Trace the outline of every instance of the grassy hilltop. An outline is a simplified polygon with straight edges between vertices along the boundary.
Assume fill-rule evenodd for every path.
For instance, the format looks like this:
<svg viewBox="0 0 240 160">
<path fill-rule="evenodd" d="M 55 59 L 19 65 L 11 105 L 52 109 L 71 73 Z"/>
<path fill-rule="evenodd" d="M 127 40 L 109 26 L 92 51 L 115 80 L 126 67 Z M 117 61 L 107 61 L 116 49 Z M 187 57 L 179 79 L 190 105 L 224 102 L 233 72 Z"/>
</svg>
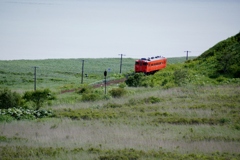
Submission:
<svg viewBox="0 0 240 160">
<path fill-rule="evenodd" d="M 224 160 L 229 159 L 233 160 L 240 159 L 240 90 L 239 63 L 240 48 L 239 33 L 217 44 L 198 57 L 192 57 L 186 62 L 184 57 L 178 58 L 169 58 L 167 67 L 153 75 L 133 74 L 134 59 L 124 57 L 123 62 L 122 74 L 119 73 L 120 58 L 100 59 L 85 59 L 84 71 L 89 76 L 83 78 L 85 83 L 81 84 L 81 59 L 33 60 L 0 61 L 0 87 L 9 89 L 0 91 L 0 106 L 10 100 L 9 107 L 5 105 L 6 109 L 0 109 L 0 159 L 67 159 L 118 160 L 171 159 Z M 41 96 L 46 93 L 41 90 L 46 89 L 47 95 L 54 98 L 46 99 L 39 110 L 34 102 L 28 101 L 33 89 L 33 66 L 38 66 L 37 73 L 37 92 Z M 104 86 L 96 88 L 90 87 L 96 83 L 103 83 L 103 73 L 105 69 L 109 71 L 107 79 L 120 79 L 128 76 L 126 83 L 113 84 L 107 87 L 106 96 Z M 72 92 L 61 93 L 61 91 L 73 89 Z"/>
<path fill-rule="evenodd" d="M 176 86 L 191 85 L 219 84 L 238 83 L 239 85 L 240 71 L 240 32 L 238 34 L 220 42 L 208 50 L 198 57 L 192 59 L 180 64 L 171 64 L 167 66 L 167 68 L 158 72 L 154 75 L 147 78 L 142 78 L 138 85 L 141 86 L 161 86 L 167 88 Z"/>
<path fill-rule="evenodd" d="M 200 67 L 200 69 L 205 70 L 205 74 L 209 75 L 211 77 L 216 78 L 221 76 L 233 78 L 240 78 L 240 33 L 239 32 L 238 34 L 220 42 L 211 48 L 195 59 L 195 63 L 193 61 L 191 65 L 195 65 L 195 67 Z"/>
</svg>

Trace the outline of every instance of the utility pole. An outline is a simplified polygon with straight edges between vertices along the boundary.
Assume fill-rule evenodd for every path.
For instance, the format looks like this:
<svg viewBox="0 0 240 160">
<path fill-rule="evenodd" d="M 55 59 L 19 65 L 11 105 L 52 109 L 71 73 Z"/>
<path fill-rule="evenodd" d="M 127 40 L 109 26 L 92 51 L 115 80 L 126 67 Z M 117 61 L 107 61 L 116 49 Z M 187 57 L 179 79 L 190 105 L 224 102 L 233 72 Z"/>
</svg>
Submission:
<svg viewBox="0 0 240 160">
<path fill-rule="evenodd" d="M 186 60 L 188 60 L 188 52 L 190 53 L 191 51 L 183 51 L 186 52 Z"/>
<path fill-rule="evenodd" d="M 83 80 L 84 68 L 84 60 L 82 60 L 82 71 L 81 84 L 83 84 Z"/>
<path fill-rule="evenodd" d="M 120 73 L 121 75 L 122 65 L 122 56 L 126 56 L 122 54 L 118 54 L 121 55 L 120 64 Z"/>
<path fill-rule="evenodd" d="M 39 68 L 36 66 L 34 66 L 34 91 L 36 91 L 36 68 Z"/>
</svg>

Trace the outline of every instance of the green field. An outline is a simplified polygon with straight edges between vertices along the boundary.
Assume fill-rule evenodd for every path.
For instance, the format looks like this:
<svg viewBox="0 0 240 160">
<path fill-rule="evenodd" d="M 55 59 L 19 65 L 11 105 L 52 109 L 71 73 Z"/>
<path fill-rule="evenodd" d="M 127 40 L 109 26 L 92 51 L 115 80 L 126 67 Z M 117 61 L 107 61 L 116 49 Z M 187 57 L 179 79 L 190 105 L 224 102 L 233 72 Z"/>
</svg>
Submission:
<svg viewBox="0 0 240 160">
<path fill-rule="evenodd" d="M 4 61 L 0 61 L 0 87 L 4 88 L 5 87 L 21 92 L 34 89 L 34 66 L 39 67 L 36 69 L 37 83 L 37 89 L 47 88 L 51 88 L 51 90 L 58 92 L 62 90 L 76 88 L 81 86 L 82 78 L 82 59 L 47 59 L 45 60 L 18 60 Z M 122 63 L 121 75 L 120 72 L 120 58 L 105 58 L 101 59 L 84 59 L 84 66 L 83 70 L 84 72 L 83 84 L 91 84 L 101 82 L 104 78 L 103 72 L 106 70 L 108 71 L 107 79 L 117 79 L 123 76 L 129 72 L 134 70 L 135 59 L 127 58 L 123 58 Z M 179 63 L 184 62 L 185 58 L 184 57 L 180 58 L 169 58 L 168 61 L 169 64 L 175 63 Z M 88 77 L 85 76 L 86 73 Z"/>
<path fill-rule="evenodd" d="M 0 159 L 63 159 L 122 160 L 129 159 L 133 160 L 183 159 L 209 159 L 223 160 L 230 159 L 235 160 L 240 159 L 240 87 L 238 78 L 228 79 L 223 77 L 212 79 L 194 70 L 187 69 L 190 79 L 187 84 L 176 85 L 171 79 L 175 70 L 184 67 L 185 57 L 180 58 L 168 58 L 168 67 L 155 75 L 144 77 L 144 81 L 150 84 L 143 87 L 125 87 L 126 94 L 118 98 L 111 97 L 109 90 L 117 88 L 122 84 L 107 85 L 107 95 L 94 101 L 82 101 L 82 95 L 75 91 L 61 94 L 61 90 L 76 89 L 97 83 L 102 83 L 104 79 L 103 71 L 109 69 L 107 79 L 119 79 L 123 78 L 134 70 L 134 59 L 128 58 L 123 58 L 122 74 L 120 74 L 120 59 L 115 58 L 101 59 L 85 59 L 84 72 L 89 76 L 84 78 L 84 84 L 81 84 L 82 60 L 76 59 L 19 60 L 11 61 L 0 61 L 0 85 L 1 89 L 6 87 L 13 91 L 22 94 L 26 91 L 33 90 L 34 82 L 33 66 L 38 66 L 37 71 L 37 89 L 49 88 L 55 94 L 56 99 L 44 105 L 43 109 L 51 111 L 55 114 L 51 117 L 32 119 L 3 119 L 0 113 Z M 93 92 L 99 95 L 104 96 L 104 86 L 97 88 L 92 88 Z"/>
</svg>

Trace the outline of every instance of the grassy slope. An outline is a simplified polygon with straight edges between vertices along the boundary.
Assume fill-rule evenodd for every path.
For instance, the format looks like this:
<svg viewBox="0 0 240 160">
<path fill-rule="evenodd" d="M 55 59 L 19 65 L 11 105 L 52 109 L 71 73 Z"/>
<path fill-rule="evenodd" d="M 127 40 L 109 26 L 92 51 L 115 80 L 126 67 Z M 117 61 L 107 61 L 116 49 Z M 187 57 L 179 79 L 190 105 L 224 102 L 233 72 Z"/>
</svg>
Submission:
<svg viewBox="0 0 240 160">
<path fill-rule="evenodd" d="M 169 64 L 165 69 L 158 72 L 153 76 L 146 78 L 144 83 L 148 86 L 161 86 L 165 88 L 173 87 L 177 85 L 187 85 L 191 84 L 194 85 L 217 84 L 222 84 L 235 83 L 240 84 L 240 79 L 239 81 L 240 75 L 240 33 L 237 34 L 229 38 L 218 43 L 198 57 L 194 59 L 189 60 L 184 63 L 174 64 Z"/>
<path fill-rule="evenodd" d="M 240 102 L 238 98 L 240 89 L 239 86 L 230 85 L 213 87 L 211 86 L 195 86 L 181 87 L 164 90 L 160 90 L 156 88 L 128 88 L 129 94 L 119 99 L 112 99 L 88 103 L 81 102 L 73 104 L 61 104 L 50 107 L 56 112 L 57 117 L 53 119 L 45 119 L 33 121 L 15 121 L 8 123 L 0 123 L 0 152 L 3 157 L 10 159 L 16 158 L 29 159 L 77 159 L 80 157 L 83 159 L 100 159 L 104 157 L 107 159 L 123 159 L 127 157 L 134 159 L 236 159 L 240 158 L 240 133 L 239 114 Z"/>
<path fill-rule="evenodd" d="M 194 61 L 189 63 L 192 65 L 191 63 L 193 63 L 196 68 L 196 66 L 201 70 L 206 70 L 205 74 L 213 78 L 219 77 L 220 75 L 230 77 L 240 78 L 240 33 L 238 33 L 238 34 L 220 42 L 215 45 L 208 50 L 204 52 L 201 56 L 197 57 Z"/>
</svg>

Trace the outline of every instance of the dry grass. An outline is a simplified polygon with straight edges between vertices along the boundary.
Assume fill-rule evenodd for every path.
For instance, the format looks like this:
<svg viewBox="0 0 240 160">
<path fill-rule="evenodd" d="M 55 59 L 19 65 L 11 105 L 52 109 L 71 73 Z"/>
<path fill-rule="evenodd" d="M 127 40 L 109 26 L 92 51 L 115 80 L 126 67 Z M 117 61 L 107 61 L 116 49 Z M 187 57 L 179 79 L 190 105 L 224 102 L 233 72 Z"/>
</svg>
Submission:
<svg viewBox="0 0 240 160">
<path fill-rule="evenodd" d="M 213 127 L 206 125 L 193 126 L 183 125 L 175 125 L 163 124 L 157 127 L 151 126 L 131 126 L 120 124 L 107 125 L 100 121 L 73 121 L 69 119 L 54 119 L 54 120 L 42 122 L 16 121 L 9 124 L 0 124 L 1 135 L 9 137 L 19 137 L 28 140 L 26 141 L 17 141 L 10 144 L 13 145 L 25 145 L 37 147 L 64 147 L 68 148 L 83 147 L 96 147 L 100 146 L 105 149 L 115 149 L 132 148 L 146 151 L 149 150 L 157 150 L 161 148 L 170 151 L 175 150 L 182 153 L 193 152 L 201 152 L 206 153 L 219 151 L 222 152 L 239 153 L 240 151 L 239 142 L 218 140 L 209 140 L 189 141 L 182 138 L 185 135 L 192 135 L 191 131 L 192 129 L 195 135 L 201 134 L 214 136 L 221 134 L 227 136 L 233 136 L 233 134 L 238 134 L 238 132 L 232 133 L 223 133 L 223 130 L 220 126 Z M 7 144 L 1 143 L 2 146 Z"/>
</svg>

